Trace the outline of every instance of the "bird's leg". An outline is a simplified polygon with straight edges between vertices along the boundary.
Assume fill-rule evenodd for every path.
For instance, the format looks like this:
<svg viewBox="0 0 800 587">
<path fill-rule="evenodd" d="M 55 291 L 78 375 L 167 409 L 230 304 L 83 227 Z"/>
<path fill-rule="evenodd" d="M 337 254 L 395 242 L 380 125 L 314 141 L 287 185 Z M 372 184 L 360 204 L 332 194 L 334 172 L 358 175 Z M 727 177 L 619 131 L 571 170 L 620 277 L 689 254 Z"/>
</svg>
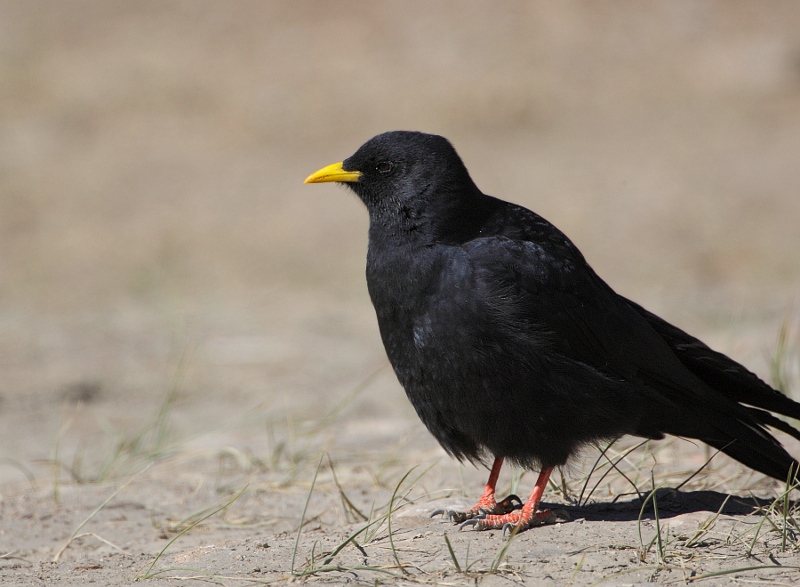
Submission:
<svg viewBox="0 0 800 587">
<path fill-rule="evenodd" d="M 552 471 L 554 467 L 546 467 L 541 471 L 529 498 L 519 512 L 509 512 L 498 515 L 489 514 L 482 516 L 474 516 L 465 520 L 460 527 L 473 526 L 478 530 L 499 529 L 513 529 L 517 528 L 521 530 L 546 522 L 553 517 L 553 512 L 546 510 L 537 512 L 538 507 Z"/>
<path fill-rule="evenodd" d="M 483 494 L 475 506 L 465 511 L 444 510 L 440 509 L 433 512 L 431 516 L 440 515 L 445 515 L 455 522 L 460 523 L 470 519 L 491 514 L 496 515 L 506 514 L 520 507 L 522 503 L 519 497 L 515 495 L 510 495 L 498 503 L 495 496 L 496 486 L 502 466 L 504 461 L 504 457 L 497 457 L 492 466 L 489 478 Z"/>
</svg>

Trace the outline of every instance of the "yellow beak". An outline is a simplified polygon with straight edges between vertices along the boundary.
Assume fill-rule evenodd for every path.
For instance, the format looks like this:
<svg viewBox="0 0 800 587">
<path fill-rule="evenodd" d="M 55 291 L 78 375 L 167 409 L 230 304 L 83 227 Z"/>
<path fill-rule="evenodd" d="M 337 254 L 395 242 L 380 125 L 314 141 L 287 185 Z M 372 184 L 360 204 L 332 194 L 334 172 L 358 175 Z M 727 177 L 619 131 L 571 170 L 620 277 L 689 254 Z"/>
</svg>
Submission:
<svg viewBox="0 0 800 587">
<path fill-rule="evenodd" d="M 339 182 L 357 182 L 361 176 L 361 172 L 357 171 L 346 171 L 342 168 L 343 162 L 339 162 L 327 166 L 313 173 L 306 178 L 304 183 Z"/>
</svg>

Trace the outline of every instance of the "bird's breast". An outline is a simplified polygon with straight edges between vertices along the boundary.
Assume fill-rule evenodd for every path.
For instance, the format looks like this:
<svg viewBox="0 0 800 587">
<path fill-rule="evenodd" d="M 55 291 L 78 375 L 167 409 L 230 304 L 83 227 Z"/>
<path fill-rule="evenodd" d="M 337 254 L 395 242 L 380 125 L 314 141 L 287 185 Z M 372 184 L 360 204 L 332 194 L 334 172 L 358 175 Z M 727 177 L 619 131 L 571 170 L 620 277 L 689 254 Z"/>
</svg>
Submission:
<svg viewBox="0 0 800 587">
<path fill-rule="evenodd" d="M 398 255 L 371 250 L 367 266 L 367 281 L 386 352 L 402 384 L 407 387 L 429 381 L 434 374 L 429 366 L 437 364 L 436 374 L 443 375 L 459 361 L 461 345 L 469 344 L 469 338 L 473 332 L 469 324 L 473 312 L 469 290 L 469 271 L 464 268 L 458 254 L 450 249 L 433 247 L 420 250 L 410 250 Z"/>
</svg>

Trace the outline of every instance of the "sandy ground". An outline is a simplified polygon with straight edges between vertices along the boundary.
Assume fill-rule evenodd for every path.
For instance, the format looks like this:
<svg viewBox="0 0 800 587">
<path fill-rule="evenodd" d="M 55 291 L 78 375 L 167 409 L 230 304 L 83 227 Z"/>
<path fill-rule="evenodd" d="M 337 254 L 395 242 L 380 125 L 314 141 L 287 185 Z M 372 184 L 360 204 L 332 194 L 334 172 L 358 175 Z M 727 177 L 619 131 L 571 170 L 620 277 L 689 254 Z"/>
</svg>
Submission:
<svg viewBox="0 0 800 587">
<path fill-rule="evenodd" d="M 799 395 L 797 306 L 800 276 L 800 10 L 796 2 L 526 2 L 70 2 L 3 1 L 0 8 L 0 580 L 7 585 L 247 584 L 281 582 L 576 585 L 797 583 L 800 579 L 796 511 L 780 507 L 781 486 L 716 456 L 705 471 L 681 485 L 711 454 L 685 441 L 647 445 L 626 455 L 631 439 L 609 449 L 618 471 L 591 449 L 544 496 L 564 520 L 505 540 L 501 533 L 460 531 L 430 511 L 476 500 L 487 472 L 451 462 L 420 425 L 386 363 L 363 279 L 367 215 L 352 195 L 331 186 L 304 186 L 301 179 L 323 165 L 340 160 L 377 132 L 401 128 L 443 133 L 454 142 L 483 191 L 532 207 L 568 233 L 612 286 L 771 379 L 770 359 L 780 355 L 791 393 Z M 528 494 L 535 475 L 506 470 L 500 488 Z M 786 353 L 775 350 L 782 325 L 790 327 Z"/>
</svg>

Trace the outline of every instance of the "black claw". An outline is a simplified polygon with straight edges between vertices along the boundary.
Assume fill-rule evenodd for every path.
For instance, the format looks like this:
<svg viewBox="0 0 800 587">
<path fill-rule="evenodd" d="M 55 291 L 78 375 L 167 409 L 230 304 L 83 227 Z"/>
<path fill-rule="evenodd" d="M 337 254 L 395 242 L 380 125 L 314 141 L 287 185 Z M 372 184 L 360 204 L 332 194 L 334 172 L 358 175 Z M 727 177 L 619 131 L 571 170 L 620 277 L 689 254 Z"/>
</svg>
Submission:
<svg viewBox="0 0 800 587">
<path fill-rule="evenodd" d="M 462 512 L 454 510 L 437 509 L 430 514 L 431 519 L 432 518 L 438 515 L 441 515 L 446 518 L 453 522 L 458 523 L 464 522 L 464 521 L 474 516 L 470 511 Z"/>
<path fill-rule="evenodd" d="M 459 524 L 458 530 L 460 531 L 466 527 L 471 526 L 476 526 L 476 529 L 481 530 L 480 524 L 486 517 L 485 513 L 477 516 L 467 519 Z"/>
<path fill-rule="evenodd" d="M 516 531 L 517 525 L 510 522 L 508 522 L 503 525 L 502 530 L 502 534 L 505 539 L 506 534 L 507 530 L 510 534 L 512 534 Z"/>
<path fill-rule="evenodd" d="M 502 514 L 506 514 L 522 508 L 523 504 L 522 500 L 515 494 L 511 494 L 506 497 L 501 501 L 497 503 L 495 510 L 496 513 Z"/>
<path fill-rule="evenodd" d="M 451 521 L 455 523 L 464 523 L 462 522 L 484 515 L 482 514 L 477 514 L 477 515 L 470 511 L 461 512 L 457 511 L 451 511 L 449 516 Z"/>
</svg>

